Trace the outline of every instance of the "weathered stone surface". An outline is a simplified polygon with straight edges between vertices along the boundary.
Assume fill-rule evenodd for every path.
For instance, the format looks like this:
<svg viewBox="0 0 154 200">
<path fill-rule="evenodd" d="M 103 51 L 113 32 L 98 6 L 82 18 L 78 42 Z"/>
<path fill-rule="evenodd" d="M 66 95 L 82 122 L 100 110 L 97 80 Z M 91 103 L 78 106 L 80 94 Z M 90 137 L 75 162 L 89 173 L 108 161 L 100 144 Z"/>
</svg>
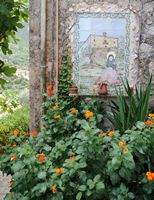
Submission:
<svg viewBox="0 0 154 200">
<path fill-rule="evenodd" d="M 146 60 L 154 57 L 154 49 L 151 45 L 144 43 L 143 42 L 140 46 L 139 52 L 140 58 L 140 60 L 146 62 Z"/>
<path fill-rule="evenodd" d="M 11 177 L 9 176 L 3 175 L 1 171 L 0 172 L 0 200 L 3 200 L 6 194 L 9 193 L 9 183 L 11 179 Z"/>
</svg>

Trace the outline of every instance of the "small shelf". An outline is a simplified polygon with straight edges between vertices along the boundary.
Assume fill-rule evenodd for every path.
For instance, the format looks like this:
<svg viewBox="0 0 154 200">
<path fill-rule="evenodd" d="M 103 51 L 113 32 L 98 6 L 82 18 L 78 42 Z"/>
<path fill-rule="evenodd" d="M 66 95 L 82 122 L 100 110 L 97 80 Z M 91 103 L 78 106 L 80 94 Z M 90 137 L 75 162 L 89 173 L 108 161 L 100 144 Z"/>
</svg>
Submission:
<svg viewBox="0 0 154 200">
<path fill-rule="evenodd" d="M 70 97 L 74 97 L 87 98 L 102 98 L 107 99 L 112 98 L 116 98 L 116 96 L 106 95 L 93 95 L 79 94 L 69 94 Z"/>
</svg>

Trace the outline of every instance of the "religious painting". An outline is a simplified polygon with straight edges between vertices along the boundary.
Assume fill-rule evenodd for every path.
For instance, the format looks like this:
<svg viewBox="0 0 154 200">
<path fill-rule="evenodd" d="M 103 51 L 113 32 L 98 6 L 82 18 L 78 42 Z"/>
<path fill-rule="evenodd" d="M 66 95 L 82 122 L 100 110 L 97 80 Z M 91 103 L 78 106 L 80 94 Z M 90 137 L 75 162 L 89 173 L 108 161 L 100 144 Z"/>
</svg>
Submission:
<svg viewBox="0 0 154 200">
<path fill-rule="evenodd" d="M 115 95 L 115 87 L 122 87 L 122 80 L 128 77 L 129 71 L 129 26 L 130 22 L 129 18 L 129 14 L 111 13 L 103 13 L 105 14 L 97 13 L 92 14 L 90 13 L 78 13 L 77 18 L 74 42 L 75 42 L 75 48 L 76 52 L 75 57 L 75 78 L 80 94 L 93 95 L 97 95 L 99 82 L 107 84 L 108 88 L 108 95 Z"/>
</svg>

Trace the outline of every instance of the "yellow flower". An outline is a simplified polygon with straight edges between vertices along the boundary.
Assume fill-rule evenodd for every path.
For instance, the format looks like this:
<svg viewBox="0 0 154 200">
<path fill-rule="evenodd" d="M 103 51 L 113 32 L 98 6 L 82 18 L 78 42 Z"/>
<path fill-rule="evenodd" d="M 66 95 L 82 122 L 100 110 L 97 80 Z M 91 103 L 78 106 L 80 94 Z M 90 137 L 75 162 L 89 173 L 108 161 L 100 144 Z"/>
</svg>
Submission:
<svg viewBox="0 0 154 200">
<path fill-rule="evenodd" d="M 54 111 L 55 110 L 58 110 L 60 108 L 58 107 L 60 106 L 57 105 L 53 106 Z"/>
<path fill-rule="evenodd" d="M 36 157 L 40 157 L 45 155 L 42 153 L 38 154 L 36 154 Z"/>
<path fill-rule="evenodd" d="M 124 148 L 123 152 L 124 151 L 126 153 L 128 153 L 129 149 L 128 151 L 128 148 Z"/>
<path fill-rule="evenodd" d="M 61 117 L 61 115 L 58 115 L 53 118 L 55 119 L 60 119 Z"/>
<path fill-rule="evenodd" d="M 14 144 L 12 146 L 13 148 L 17 148 L 15 147 L 18 145 Z"/>
<path fill-rule="evenodd" d="M 86 118 L 87 119 L 91 119 L 89 118 L 93 117 L 93 112 L 92 112 L 88 110 L 87 110 L 85 114 Z"/>
<path fill-rule="evenodd" d="M 115 133 L 115 131 L 110 131 L 108 134 L 108 136 L 112 137 Z"/>
<path fill-rule="evenodd" d="M 149 116 L 149 117 L 153 118 L 154 116 L 154 114 L 150 113 Z"/>
<path fill-rule="evenodd" d="M 125 143 L 123 142 L 119 142 L 119 146 L 122 147 L 126 146 L 125 145 Z"/>
</svg>

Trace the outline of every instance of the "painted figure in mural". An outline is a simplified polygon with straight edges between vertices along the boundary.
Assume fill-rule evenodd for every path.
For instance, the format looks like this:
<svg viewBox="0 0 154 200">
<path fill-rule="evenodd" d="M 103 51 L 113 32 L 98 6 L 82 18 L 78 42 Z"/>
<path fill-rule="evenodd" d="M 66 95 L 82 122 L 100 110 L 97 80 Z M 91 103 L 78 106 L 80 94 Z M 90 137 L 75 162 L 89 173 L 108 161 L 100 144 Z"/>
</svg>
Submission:
<svg viewBox="0 0 154 200">
<path fill-rule="evenodd" d="M 115 58 L 116 56 L 114 52 L 110 52 L 109 54 L 108 52 L 107 59 L 106 67 L 108 67 L 105 70 L 104 69 L 101 76 L 99 80 L 99 82 L 109 85 L 115 85 L 119 83 L 119 80 L 116 68 L 117 68 L 117 66 Z"/>
<path fill-rule="evenodd" d="M 119 80 L 118 75 L 116 70 L 117 66 L 115 59 L 116 56 L 114 52 L 110 52 L 109 54 L 108 52 L 107 59 L 106 67 L 108 67 L 105 70 L 104 69 L 101 76 L 98 82 L 98 94 L 99 94 L 107 95 L 108 91 L 107 93 L 107 87 L 108 85 L 112 86 L 118 84 L 119 82 Z"/>
<path fill-rule="evenodd" d="M 116 64 L 114 56 L 112 54 L 108 56 L 107 63 L 107 68 L 111 67 L 112 69 L 116 70 L 117 65 Z"/>
</svg>

